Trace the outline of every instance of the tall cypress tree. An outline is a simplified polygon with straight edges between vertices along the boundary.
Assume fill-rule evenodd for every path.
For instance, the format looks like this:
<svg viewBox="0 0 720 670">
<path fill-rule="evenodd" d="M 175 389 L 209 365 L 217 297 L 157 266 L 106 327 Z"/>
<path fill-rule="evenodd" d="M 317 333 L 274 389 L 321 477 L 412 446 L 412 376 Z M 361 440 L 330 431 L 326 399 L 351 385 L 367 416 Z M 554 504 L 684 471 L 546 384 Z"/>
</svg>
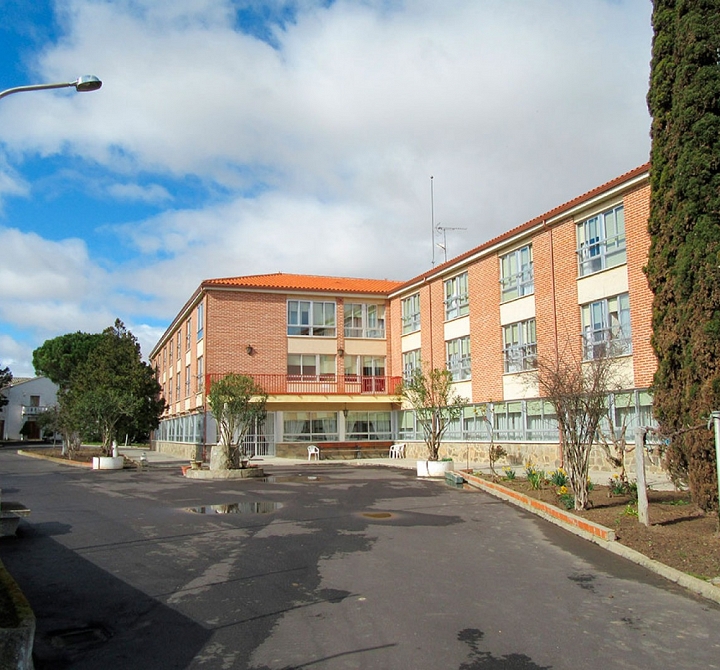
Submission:
<svg viewBox="0 0 720 670">
<path fill-rule="evenodd" d="M 654 382 L 654 409 L 663 430 L 673 436 L 667 456 L 671 474 L 688 482 L 693 499 L 705 511 L 719 508 L 713 432 L 698 427 L 707 423 L 709 413 L 720 408 L 720 0 L 654 0 L 653 22 L 654 32 L 651 76 L 648 104 L 652 119 L 650 249 L 646 274 L 654 294 L 652 342 L 659 362 Z"/>
</svg>

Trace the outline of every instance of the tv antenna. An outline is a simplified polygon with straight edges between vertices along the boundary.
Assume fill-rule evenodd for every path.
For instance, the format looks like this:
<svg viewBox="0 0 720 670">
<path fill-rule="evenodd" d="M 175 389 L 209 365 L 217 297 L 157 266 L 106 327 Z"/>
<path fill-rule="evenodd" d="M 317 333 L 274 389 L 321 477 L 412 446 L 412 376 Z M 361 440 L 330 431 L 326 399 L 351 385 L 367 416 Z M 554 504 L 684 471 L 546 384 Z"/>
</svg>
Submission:
<svg viewBox="0 0 720 670">
<path fill-rule="evenodd" d="M 442 226 L 439 224 L 434 228 L 438 233 L 442 233 L 443 239 L 442 244 L 438 243 L 437 244 L 438 247 L 443 250 L 444 254 L 444 262 L 447 262 L 448 255 L 447 252 L 447 239 L 446 233 L 448 230 L 453 231 L 463 230 L 467 230 L 467 228 L 461 227 L 452 227 Z"/>
</svg>

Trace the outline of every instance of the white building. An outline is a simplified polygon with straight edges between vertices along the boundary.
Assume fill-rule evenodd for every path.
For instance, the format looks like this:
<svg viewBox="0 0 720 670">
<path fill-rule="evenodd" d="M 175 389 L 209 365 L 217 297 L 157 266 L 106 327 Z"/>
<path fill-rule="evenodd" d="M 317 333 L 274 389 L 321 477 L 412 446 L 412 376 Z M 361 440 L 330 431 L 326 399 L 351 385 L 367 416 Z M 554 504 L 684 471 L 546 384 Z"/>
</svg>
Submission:
<svg viewBox="0 0 720 670">
<path fill-rule="evenodd" d="M 46 377 L 37 377 L 35 378 L 15 378 L 10 385 L 2 390 L 2 394 L 10 401 L 0 409 L 0 437 L 4 440 L 37 439 L 41 437 L 40 431 L 36 423 L 37 416 L 56 404 L 58 387 Z M 26 423 L 25 438 L 21 432 Z"/>
</svg>

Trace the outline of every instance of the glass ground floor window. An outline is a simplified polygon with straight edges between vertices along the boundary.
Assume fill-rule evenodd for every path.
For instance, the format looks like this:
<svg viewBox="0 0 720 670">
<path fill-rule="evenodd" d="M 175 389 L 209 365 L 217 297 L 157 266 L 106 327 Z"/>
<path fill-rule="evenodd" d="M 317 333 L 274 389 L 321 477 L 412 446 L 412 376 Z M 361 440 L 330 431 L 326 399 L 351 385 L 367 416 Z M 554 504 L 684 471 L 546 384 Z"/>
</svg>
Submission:
<svg viewBox="0 0 720 670">
<path fill-rule="evenodd" d="M 348 412 L 346 423 L 346 440 L 392 440 L 392 431 L 391 412 L 386 412 L 362 411 L 360 412 Z"/>
<path fill-rule="evenodd" d="M 283 421 L 283 432 L 284 440 L 289 442 L 298 441 L 338 441 L 338 424 L 336 412 L 284 412 Z"/>
<path fill-rule="evenodd" d="M 196 444 L 202 444 L 205 439 L 204 426 L 205 428 L 204 418 L 202 414 L 194 414 L 166 419 L 161 422 L 155 433 L 155 439 L 162 441 Z"/>
</svg>

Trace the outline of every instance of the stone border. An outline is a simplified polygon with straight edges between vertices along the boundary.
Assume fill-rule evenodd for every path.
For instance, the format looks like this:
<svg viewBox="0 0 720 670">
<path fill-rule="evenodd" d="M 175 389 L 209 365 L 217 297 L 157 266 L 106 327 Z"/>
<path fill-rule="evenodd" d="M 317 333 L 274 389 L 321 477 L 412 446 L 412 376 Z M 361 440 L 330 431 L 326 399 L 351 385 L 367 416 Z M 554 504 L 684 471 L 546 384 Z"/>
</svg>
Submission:
<svg viewBox="0 0 720 670">
<path fill-rule="evenodd" d="M 76 467 L 84 467 L 92 470 L 92 462 L 87 462 L 75 461 L 63 458 L 54 457 L 32 452 L 27 450 L 19 449 L 16 454 L 32 458 L 40 459 L 65 465 Z"/>
<path fill-rule="evenodd" d="M 654 560 L 637 551 L 618 542 L 613 530 L 587 520 L 548 504 L 466 472 L 460 472 L 469 485 L 516 505 L 600 546 L 605 549 L 635 563 L 696 594 L 720 604 L 720 588 L 710 583 Z"/>
<path fill-rule="evenodd" d="M 228 470 L 190 469 L 185 472 L 185 478 L 191 479 L 208 480 L 217 480 L 238 479 L 264 477 L 265 475 L 263 469 L 259 467 L 251 467 L 242 469 L 240 468 Z"/>
</svg>

